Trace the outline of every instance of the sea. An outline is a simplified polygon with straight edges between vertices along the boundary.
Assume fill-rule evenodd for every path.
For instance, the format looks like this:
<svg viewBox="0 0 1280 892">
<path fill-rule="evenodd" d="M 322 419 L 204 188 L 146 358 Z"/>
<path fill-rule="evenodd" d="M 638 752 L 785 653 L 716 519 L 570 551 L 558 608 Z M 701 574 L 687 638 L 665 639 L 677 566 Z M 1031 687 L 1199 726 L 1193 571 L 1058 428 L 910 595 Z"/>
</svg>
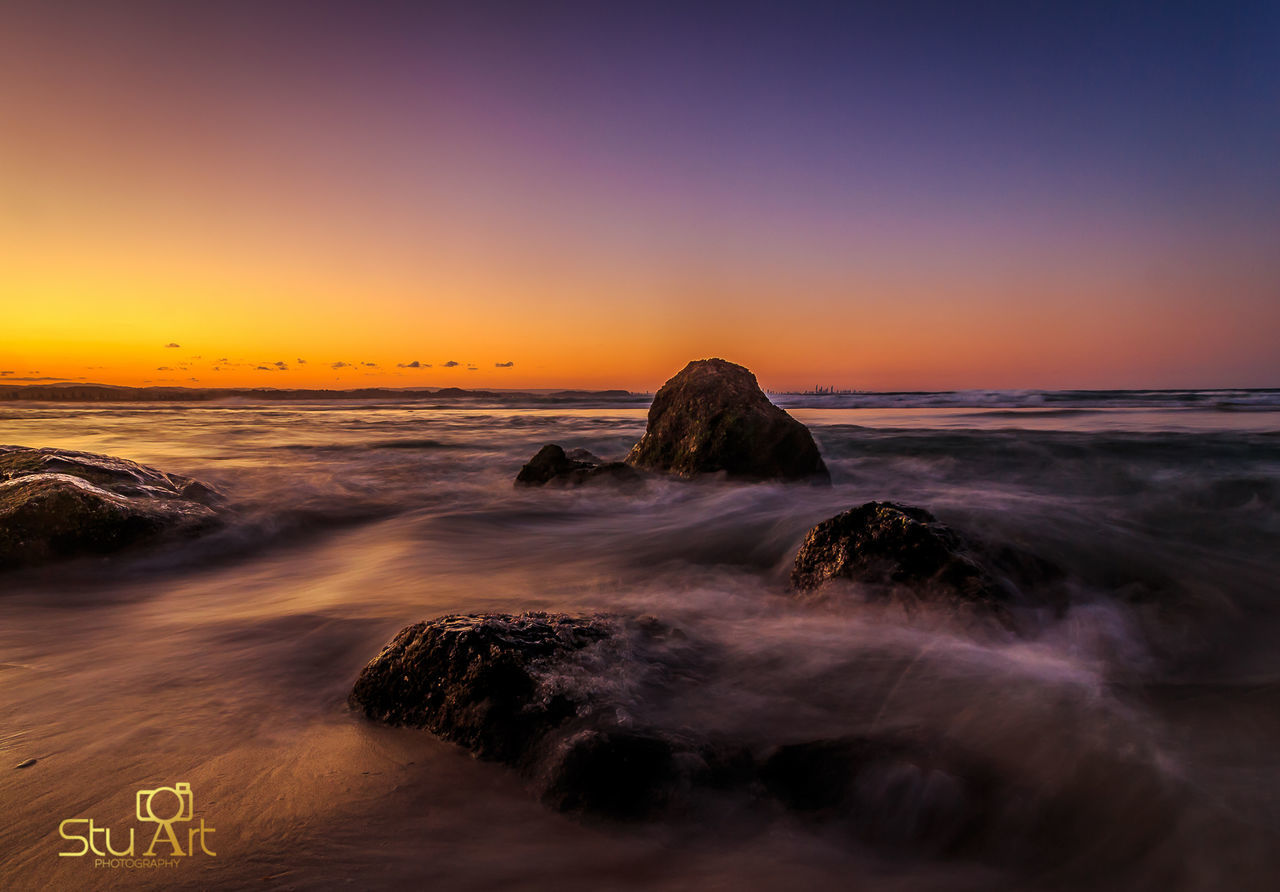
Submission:
<svg viewBox="0 0 1280 892">
<path fill-rule="evenodd" d="M 227 496 L 230 523 L 210 536 L 137 552 L 12 572 L 0 579 L 0 889 L 955 889 L 1273 889 L 1280 871 L 1280 390 L 772 394 L 811 430 L 831 471 L 832 486 L 654 479 L 641 490 L 515 487 L 520 466 L 547 442 L 620 459 L 645 430 L 644 402 L 581 397 L 561 406 L 509 394 L 501 400 L 209 401 L 194 403 L 0 403 L 0 443 L 102 452 L 204 480 Z M 536 611 L 653 614 L 717 648 L 719 667 L 679 722 L 750 732 L 775 745 L 900 728 L 944 738 L 1007 780 L 1001 830 L 959 855 L 912 843 L 884 846 L 843 826 L 731 796 L 688 815 L 625 823 L 550 810 L 510 767 L 480 760 L 423 730 L 375 725 L 345 702 L 359 671 L 405 625 L 445 614 Z M 807 528 L 870 499 L 924 507 L 957 530 L 1031 551 L 1065 570 L 1071 606 L 1028 614 L 1018 632 L 922 613 L 800 602 L 788 592 L 788 570 Z M 94 820 L 118 851 L 133 827 L 139 856 L 153 825 L 138 823 L 139 793 L 184 784 L 209 849 L 177 859 L 74 857 L 64 820 Z M 873 814 L 909 826 L 926 804 L 889 787 Z M 634 702 L 636 715 L 665 707 Z"/>
</svg>

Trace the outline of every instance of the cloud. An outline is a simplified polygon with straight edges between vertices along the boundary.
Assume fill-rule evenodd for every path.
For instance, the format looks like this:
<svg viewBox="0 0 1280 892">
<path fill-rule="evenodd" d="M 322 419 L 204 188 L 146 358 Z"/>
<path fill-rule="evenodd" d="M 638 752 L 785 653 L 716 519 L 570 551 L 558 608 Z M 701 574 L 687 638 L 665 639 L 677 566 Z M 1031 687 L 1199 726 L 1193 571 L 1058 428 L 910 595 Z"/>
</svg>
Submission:
<svg viewBox="0 0 1280 892">
<path fill-rule="evenodd" d="M 274 363 L 275 367 L 281 370 L 287 370 L 287 364 L 283 361 L 278 361 Z"/>
<path fill-rule="evenodd" d="M 222 363 L 228 363 L 229 359 L 225 357 L 218 359 L 217 362 Z"/>
<path fill-rule="evenodd" d="M 331 369 L 340 369 L 349 367 L 348 363 L 342 361 L 338 361 L 331 364 Z"/>
<path fill-rule="evenodd" d="M 371 367 L 375 368 L 379 365 L 375 362 L 363 362 L 360 364 L 366 367 Z"/>
<path fill-rule="evenodd" d="M 172 371 L 175 369 L 165 366 L 167 367 L 157 367 L 156 370 L 159 371 Z"/>
<path fill-rule="evenodd" d="M 261 370 L 272 371 L 272 368 L 264 365 L 258 365 L 255 370 Z"/>
<path fill-rule="evenodd" d="M 11 376 L 16 374 L 16 371 L 12 370 L 4 370 L 0 372 L 0 376 Z"/>
<path fill-rule="evenodd" d="M 466 370 L 471 371 L 479 370 L 478 369 L 478 367 L 474 365 L 469 364 L 466 368 Z"/>
<path fill-rule="evenodd" d="M 421 368 L 432 368 L 431 364 L 423 364 L 416 360 L 408 363 L 398 363 L 397 368 L 410 368 L 414 369 Z"/>
<path fill-rule="evenodd" d="M 28 376 L 20 376 L 18 377 L 8 377 L 9 381 L 31 382 L 54 381 L 85 380 L 83 375 L 72 378 L 49 376 L 32 377 Z M 11 375 L 11 372 L 4 374 Z"/>
<path fill-rule="evenodd" d="M 167 344 L 166 343 L 165 348 L 180 348 L 181 345 L 175 342 L 171 342 Z"/>
<path fill-rule="evenodd" d="M 505 362 L 497 362 L 494 364 L 495 368 L 511 368 L 515 365 L 513 361 L 507 361 Z"/>
<path fill-rule="evenodd" d="M 442 364 L 442 367 L 448 368 L 452 368 L 456 367 L 460 365 L 460 363 L 456 361 L 450 360 Z"/>
<path fill-rule="evenodd" d="M 296 358 L 295 363 L 301 365 L 306 364 L 306 360 L 302 358 Z"/>
</svg>

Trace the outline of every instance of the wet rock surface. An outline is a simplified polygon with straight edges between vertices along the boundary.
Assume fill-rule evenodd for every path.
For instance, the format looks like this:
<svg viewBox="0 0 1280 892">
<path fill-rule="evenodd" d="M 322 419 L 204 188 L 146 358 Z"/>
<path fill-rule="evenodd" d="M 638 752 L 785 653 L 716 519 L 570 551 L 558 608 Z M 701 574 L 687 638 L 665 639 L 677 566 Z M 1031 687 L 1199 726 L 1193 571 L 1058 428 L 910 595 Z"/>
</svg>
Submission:
<svg viewBox="0 0 1280 892">
<path fill-rule="evenodd" d="M 697 791 L 725 793 L 769 804 L 808 818 L 848 822 L 858 836 L 904 845 L 953 846 L 984 820 L 988 782 L 978 769 L 944 747 L 891 734 L 779 744 L 747 732 L 734 739 L 696 727 L 648 722 L 636 712 L 637 702 L 660 703 L 681 687 L 699 686 L 714 669 L 714 648 L 652 618 L 532 613 L 443 617 L 404 628 L 362 672 L 348 701 L 373 720 L 428 729 L 480 756 L 517 767 L 530 781 L 544 802 L 554 808 L 627 820 L 646 819 L 685 810 Z"/>
<path fill-rule="evenodd" d="M 483 757 L 513 765 L 529 777 L 547 803 L 564 810 L 581 810 L 622 818 L 641 818 L 661 808 L 688 769 L 678 767 L 679 756 L 697 751 L 698 742 L 637 724 L 627 713 L 625 690 L 661 686 L 660 676 L 672 661 L 661 658 L 663 652 L 686 644 L 681 633 L 651 618 L 532 613 L 446 616 L 404 628 L 361 673 L 349 698 L 350 705 L 376 721 L 424 728 Z"/>
<path fill-rule="evenodd" d="M 634 468 L 622 462 L 607 462 L 584 449 L 573 449 L 567 452 L 558 444 L 549 444 L 541 448 L 522 468 L 516 478 L 516 484 L 526 486 L 553 485 L 576 486 L 588 483 L 608 483 L 627 486 L 637 486 L 643 484 L 643 475 Z"/>
<path fill-rule="evenodd" d="M 617 623 L 609 618 L 536 613 L 523 615 L 448 616 L 404 628 L 361 673 L 349 700 L 370 718 L 391 724 L 425 728 L 485 758 L 517 762 L 534 739 L 576 713 L 581 702 L 551 689 L 548 680 L 570 654 L 616 634 Z"/>
<path fill-rule="evenodd" d="M 0 445 L 0 569 L 44 563 L 53 560 L 93 554 L 106 554 L 166 537 L 193 536 L 217 526 L 222 498 L 211 488 L 194 479 L 170 474 L 120 458 L 89 453 Z"/>
<path fill-rule="evenodd" d="M 909 607 L 923 603 L 938 603 L 954 607 L 974 608 L 1000 614 L 1023 599 L 1022 589 L 1056 580 L 1061 573 L 1050 563 L 1008 546 L 991 546 L 958 533 L 924 509 L 878 500 L 864 504 L 817 524 L 808 531 L 796 556 L 790 576 L 791 586 L 803 597 L 829 594 L 829 589 L 838 589 L 841 583 L 857 584 L 863 595 L 871 599 L 894 599 Z M 1055 591 L 1046 596 L 1056 604 L 1062 597 Z"/>
<path fill-rule="evenodd" d="M 829 483 L 829 472 L 808 429 L 770 401 L 748 368 L 716 358 L 691 362 L 659 389 L 650 408 L 646 432 L 626 458 L 628 465 L 688 478 L 720 472 L 731 478 L 751 480 L 803 480 Z"/>
</svg>

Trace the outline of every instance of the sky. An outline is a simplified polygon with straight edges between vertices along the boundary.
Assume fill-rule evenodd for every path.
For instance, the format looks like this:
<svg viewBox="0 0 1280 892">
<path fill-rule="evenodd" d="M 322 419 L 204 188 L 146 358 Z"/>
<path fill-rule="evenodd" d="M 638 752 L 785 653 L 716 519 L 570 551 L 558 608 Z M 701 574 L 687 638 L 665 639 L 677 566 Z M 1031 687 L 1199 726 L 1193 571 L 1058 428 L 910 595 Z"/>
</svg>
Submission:
<svg viewBox="0 0 1280 892">
<path fill-rule="evenodd" d="M 314 387 L 620 387 L 650 391 L 691 359 L 719 355 L 751 367 L 766 387 L 888 389 L 1280 386 L 1280 3 L 1162 2 L 629 3 L 81 2 L 0 2 L 0 383 L 56 379 L 138 385 Z"/>
</svg>

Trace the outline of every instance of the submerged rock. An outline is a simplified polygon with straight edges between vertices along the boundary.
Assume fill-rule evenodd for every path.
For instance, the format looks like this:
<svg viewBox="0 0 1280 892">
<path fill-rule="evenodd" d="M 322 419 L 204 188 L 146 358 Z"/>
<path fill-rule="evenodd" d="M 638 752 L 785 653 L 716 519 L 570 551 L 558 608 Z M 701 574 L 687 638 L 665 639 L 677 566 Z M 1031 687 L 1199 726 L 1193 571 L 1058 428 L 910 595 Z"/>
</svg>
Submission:
<svg viewBox="0 0 1280 892">
<path fill-rule="evenodd" d="M 693 361 L 659 389 L 650 408 L 646 432 L 625 461 L 635 467 L 689 477 L 723 472 L 730 478 L 829 481 L 829 473 L 807 428 L 768 400 L 750 370 L 719 358 Z"/>
<path fill-rule="evenodd" d="M 643 482 L 642 475 L 634 468 L 622 462 L 606 462 L 584 449 L 574 449 L 567 452 L 557 444 L 549 444 L 541 448 L 521 469 L 516 479 L 516 484 L 531 486 L 544 485 L 549 483 L 574 486 L 592 482 L 610 482 L 620 484 L 635 485 Z"/>
<path fill-rule="evenodd" d="M 0 446 L 0 569 L 89 554 L 105 554 L 166 536 L 187 536 L 206 531 L 217 524 L 220 497 L 213 489 L 195 480 L 109 456 L 52 449 Z"/>
<path fill-rule="evenodd" d="M 981 831 L 989 820 L 994 782 L 981 768 L 940 743 L 887 735 L 879 737 L 847 737 L 779 746 L 763 762 L 759 774 L 767 790 L 790 809 L 811 817 L 848 822 L 859 838 L 887 847 L 926 847 L 940 852 L 953 849 L 969 836 Z"/>
<path fill-rule="evenodd" d="M 1057 570 L 1046 562 L 1011 548 L 995 549 L 961 536 L 926 510 L 878 500 L 861 505 L 816 525 L 808 531 L 796 556 L 790 578 L 793 588 L 802 595 L 819 592 L 831 583 L 842 581 L 859 584 L 861 591 L 870 598 L 896 599 L 910 606 L 918 602 L 940 602 L 955 606 L 973 607 L 1001 614 L 1020 598 L 1017 583 L 1030 584 L 1055 577 Z"/>
</svg>

